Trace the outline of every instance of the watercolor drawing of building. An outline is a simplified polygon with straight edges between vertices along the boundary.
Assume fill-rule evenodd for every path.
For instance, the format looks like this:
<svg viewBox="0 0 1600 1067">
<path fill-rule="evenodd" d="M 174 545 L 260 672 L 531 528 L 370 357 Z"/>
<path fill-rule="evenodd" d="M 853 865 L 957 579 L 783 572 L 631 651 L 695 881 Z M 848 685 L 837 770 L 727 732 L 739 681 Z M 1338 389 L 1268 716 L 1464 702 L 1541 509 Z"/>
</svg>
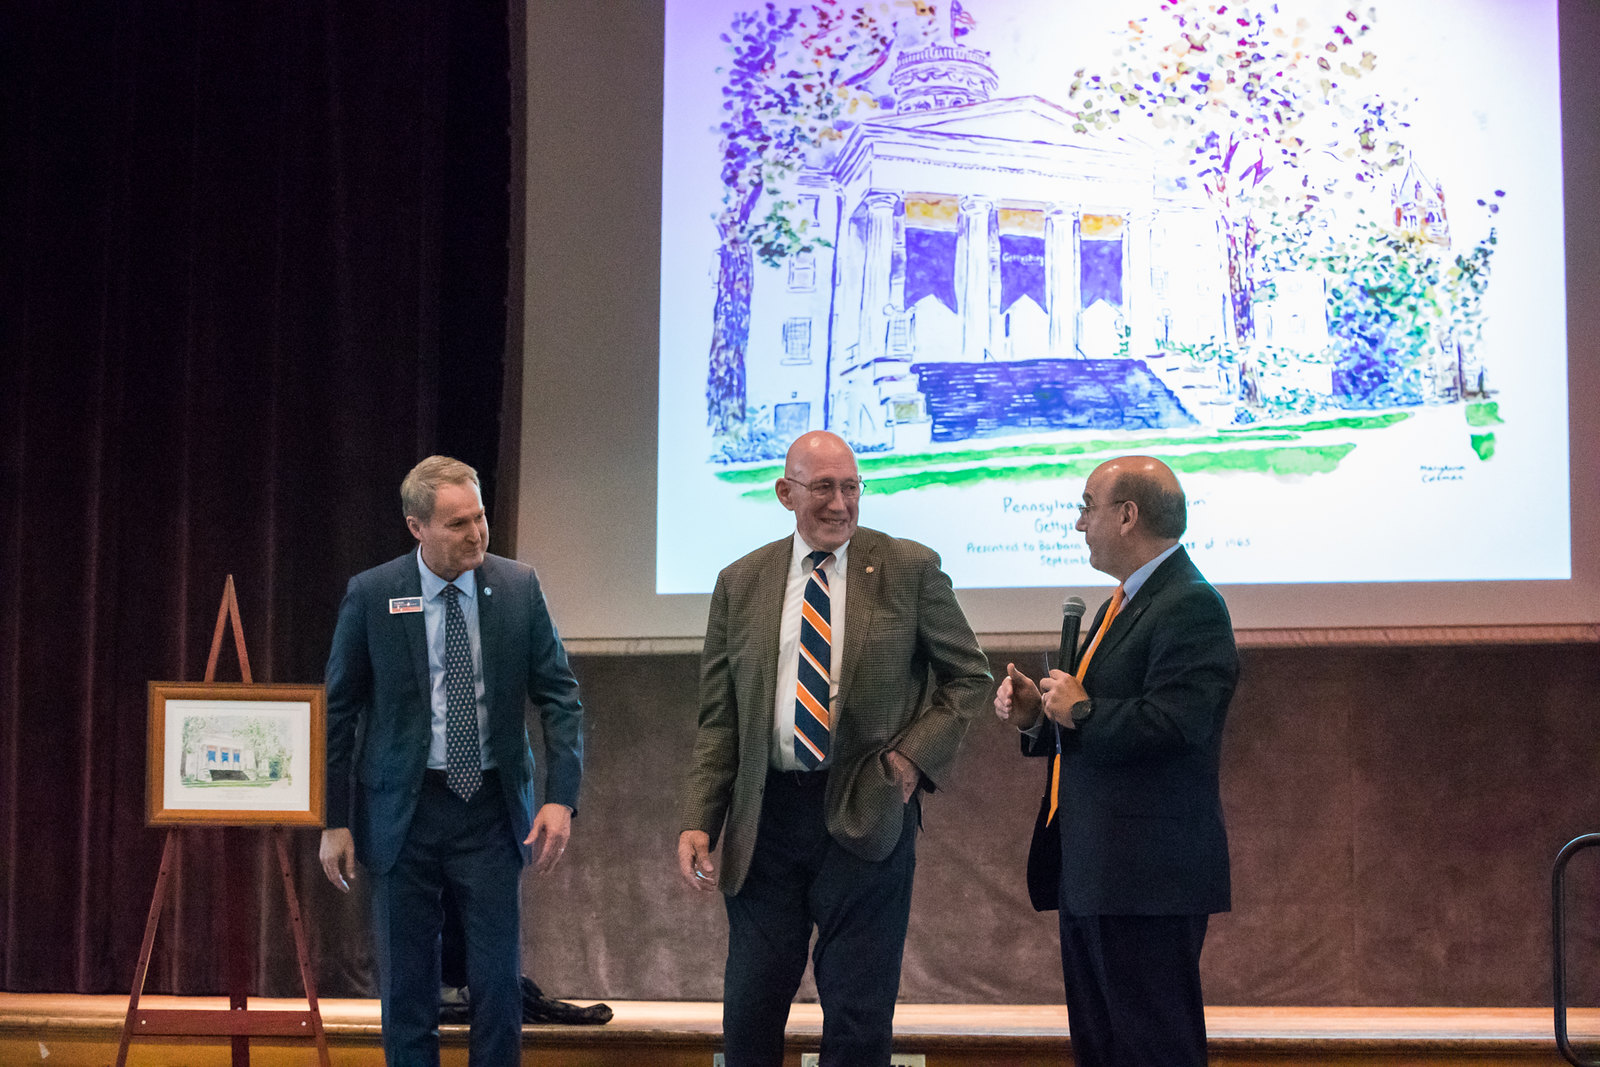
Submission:
<svg viewBox="0 0 1600 1067">
<path fill-rule="evenodd" d="M 858 125 L 828 165 L 802 171 L 791 194 L 802 218 L 827 243 L 758 272 L 752 299 L 751 332 L 782 333 L 782 355 L 776 362 L 749 367 L 750 404 L 770 409 L 780 439 L 818 428 L 834 429 L 860 446 L 898 449 L 997 433 L 1068 428 L 1115 430 L 1189 426 L 1232 418 L 1232 396 L 1216 376 L 1154 360 L 1158 341 L 1204 342 L 1223 330 L 1224 270 L 1215 217 L 1202 194 L 1158 175 L 1151 149 L 1122 137 L 1074 133 L 1072 114 L 1039 97 L 989 98 L 997 82 L 982 50 L 937 43 L 902 56 L 890 80 L 899 94 L 896 111 Z"/>
<path fill-rule="evenodd" d="M 1222 428 L 1325 410 L 1373 410 L 1483 398 L 1490 393 L 1476 342 L 1493 238 L 1454 254 L 1442 190 L 1411 157 L 1354 174 L 1373 210 L 1338 247 L 1308 242 L 1293 222 L 1323 208 L 1313 194 L 1278 212 L 1217 188 L 1253 189 L 1278 169 L 1307 189 L 1329 177 L 1268 156 L 1250 132 L 1217 132 L 1178 153 L 1137 123 L 1099 119 L 1036 95 L 1004 96 L 989 53 L 954 40 L 884 46 L 883 59 L 849 83 L 887 71 L 874 107 L 837 123 L 798 166 L 780 166 L 754 187 L 791 238 L 768 243 L 747 276 L 748 317 L 734 313 L 741 279 L 723 271 L 707 396 L 714 432 L 766 435 L 768 457 L 806 430 L 831 429 L 865 450 L 907 452 L 976 438 L 1070 430 L 1107 432 Z M 1415 294 L 1365 280 L 1376 270 L 1430 289 Z M 1367 100 L 1355 122 L 1382 125 L 1390 105 Z M 1367 180 L 1396 162 L 1399 179 Z M 1324 232 L 1349 220 L 1316 214 Z"/>
<path fill-rule="evenodd" d="M 269 718 L 246 717 L 226 721 L 197 716 L 185 722 L 180 775 L 186 784 L 235 783 L 265 784 L 289 778 L 291 759 L 289 741 L 282 722 Z"/>
</svg>

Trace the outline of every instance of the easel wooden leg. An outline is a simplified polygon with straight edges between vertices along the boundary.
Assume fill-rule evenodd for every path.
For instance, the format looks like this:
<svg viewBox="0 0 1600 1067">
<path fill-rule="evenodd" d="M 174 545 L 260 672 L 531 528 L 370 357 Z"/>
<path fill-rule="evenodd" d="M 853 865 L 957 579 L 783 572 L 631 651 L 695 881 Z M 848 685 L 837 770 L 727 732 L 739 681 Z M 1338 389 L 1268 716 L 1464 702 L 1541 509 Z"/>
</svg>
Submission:
<svg viewBox="0 0 1600 1067">
<path fill-rule="evenodd" d="M 119 1044 L 116 1067 L 125 1067 L 131 1038 L 134 1030 L 137 1007 L 147 975 L 155 933 L 164 903 L 169 873 L 177 852 L 177 837 L 175 831 L 169 830 L 165 840 L 162 857 L 132 987 L 129 1006 Z"/>
<path fill-rule="evenodd" d="M 228 950 L 225 968 L 230 1012 L 248 1011 L 248 999 L 254 967 L 254 932 L 257 903 L 253 894 L 254 878 L 247 877 L 254 867 L 246 831 L 236 826 L 223 829 L 224 884 L 222 896 L 228 911 L 225 934 Z M 231 1037 L 232 1067 L 250 1067 L 249 1035 L 236 1034 Z"/>
<path fill-rule="evenodd" d="M 275 845 L 297 951 L 298 961 L 307 998 L 318 1052 L 320 1067 L 329 1067 L 329 1057 L 323 1023 L 318 1005 L 314 973 L 310 961 L 305 930 L 291 869 L 285 833 L 282 827 L 272 829 L 272 837 Z"/>
</svg>

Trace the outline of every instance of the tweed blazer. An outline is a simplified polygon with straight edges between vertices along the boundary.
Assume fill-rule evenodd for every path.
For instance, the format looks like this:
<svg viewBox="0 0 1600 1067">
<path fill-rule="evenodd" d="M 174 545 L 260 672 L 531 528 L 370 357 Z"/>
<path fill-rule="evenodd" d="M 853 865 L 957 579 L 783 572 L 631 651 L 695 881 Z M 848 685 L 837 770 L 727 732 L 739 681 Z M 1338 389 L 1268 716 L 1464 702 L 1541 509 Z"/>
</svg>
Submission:
<svg viewBox="0 0 1600 1067">
<path fill-rule="evenodd" d="M 423 612 L 392 613 L 391 600 L 422 595 L 416 550 L 351 578 L 340 610 L 326 672 L 327 702 L 326 794 L 328 827 L 351 827 L 360 861 L 378 874 L 391 870 L 405 838 L 423 784 L 432 729 L 431 687 Z M 518 845 L 529 833 L 535 808 L 534 761 L 524 714 L 530 700 L 540 714 L 546 759 L 546 800 L 577 808 L 583 761 L 582 710 L 576 683 L 533 569 L 517 561 L 490 554 L 477 570 L 479 635 L 488 714 L 488 742 Z M 525 863 L 531 848 L 521 845 Z"/>
<path fill-rule="evenodd" d="M 886 756 L 895 749 L 918 766 L 930 791 L 949 773 L 966 729 L 987 700 L 991 678 L 986 660 L 934 552 L 921 544 L 859 527 L 848 544 L 844 647 L 837 655 L 838 689 L 833 723 L 825 807 L 828 831 L 841 846 L 871 862 L 886 858 L 903 832 L 905 805 Z M 680 809 L 680 830 L 703 830 L 722 845 L 720 888 L 729 896 L 741 888 L 753 851 L 770 757 L 780 625 L 793 541 L 790 535 L 746 555 L 721 571 L 712 597 L 703 656 L 697 735 Z"/>
<path fill-rule="evenodd" d="M 1090 663 L 1083 683 L 1091 701 L 1091 716 L 1075 730 L 1060 730 L 1060 907 L 1074 915 L 1177 915 L 1227 911 L 1230 905 L 1229 855 L 1220 798 L 1219 771 L 1222 730 L 1240 667 L 1230 618 L 1224 602 L 1181 548 L 1159 566 L 1118 614 Z M 1036 739 L 1022 738 L 1026 754 L 1044 756 L 1054 753 L 1055 731 L 1047 727 Z M 1097 631 L 1107 607 L 1103 604 L 1084 640 Z"/>
</svg>

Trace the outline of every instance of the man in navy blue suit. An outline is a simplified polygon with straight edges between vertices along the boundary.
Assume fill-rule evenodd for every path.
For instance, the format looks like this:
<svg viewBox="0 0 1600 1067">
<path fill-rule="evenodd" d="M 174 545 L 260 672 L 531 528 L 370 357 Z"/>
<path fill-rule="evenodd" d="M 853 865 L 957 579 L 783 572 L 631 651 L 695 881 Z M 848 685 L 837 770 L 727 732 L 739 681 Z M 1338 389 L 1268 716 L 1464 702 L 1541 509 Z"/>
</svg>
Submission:
<svg viewBox="0 0 1600 1067">
<path fill-rule="evenodd" d="M 1220 750 L 1225 717 L 1238 675 L 1238 657 L 1227 606 L 1179 544 L 1186 528 L 1186 498 L 1171 468 L 1151 457 L 1133 456 L 1103 462 L 1086 481 L 1077 529 L 1084 533 L 1092 565 L 1121 583 L 1089 629 L 1076 674 L 1057 669 L 1037 684 L 1010 665 L 996 695 L 995 712 L 1021 729 L 1024 754 L 1054 757 L 1045 834 L 1035 833 L 1035 847 L 1060 840 L 1056 894 L 1073 1061 L 1083 1067 L 1201 1066 L 1208 1061 L 1199 965 L 1209 914 L 1229 910 L 1229 859 L 1219 787 Z"/>
<path fill-rule="evenodd" d="M 567 845 L 582 772 L 582 711 L 573 674 L 531 567 L 487 553 L 488 529 L 476 471 L 457 460 L 435 455 L 416 465 L 400 487 L 404 514 L 419 549 L 352 578 L 341 606 L 327 669 L 327 823 L 319 852 L 325 874 L 337 888 L 348 891 L 359 858 L 371 877 L 385 1054 L 390 1067 L 438 1065 L 441 898 L 447 888 L 459 905 L 464 930 L 472 1012 L 469 1061 L 476 1067 L 521 1063 L 519 884 L 522 867 L 531 861 L 542 874 L 555 866 Z M 545 754 L 545 802 L 534 812 L 534 760 L 524 716 L 530 700 L 541 717 Z"/>
</svg>

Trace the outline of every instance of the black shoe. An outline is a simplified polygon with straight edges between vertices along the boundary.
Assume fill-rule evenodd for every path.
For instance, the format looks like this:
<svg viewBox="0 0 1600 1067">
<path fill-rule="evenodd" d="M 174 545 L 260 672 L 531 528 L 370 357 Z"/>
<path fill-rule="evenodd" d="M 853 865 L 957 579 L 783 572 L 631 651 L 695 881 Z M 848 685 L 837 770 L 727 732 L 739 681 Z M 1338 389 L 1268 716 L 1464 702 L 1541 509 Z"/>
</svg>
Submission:
<svg viewBox="0 0 1600 1067">
<path fill-rule="evenodd" d="M 447 1025 L 464 1025 L 469 1023 L 470 1019 L 468 992 L 465 987 L 442 986 L 439 1023 Z"/>
<path fill-rule="evenodd" d="M 612 1010 L 604 1002 L 584 1007 L 545 996 L 540 988 L 527 976 L 521 976 L 522 1019 L 524 1023 L 540 1023 L 586 1025 L 597 1025 L 609 1022 L 613 1016 Z"/>
</svg>

